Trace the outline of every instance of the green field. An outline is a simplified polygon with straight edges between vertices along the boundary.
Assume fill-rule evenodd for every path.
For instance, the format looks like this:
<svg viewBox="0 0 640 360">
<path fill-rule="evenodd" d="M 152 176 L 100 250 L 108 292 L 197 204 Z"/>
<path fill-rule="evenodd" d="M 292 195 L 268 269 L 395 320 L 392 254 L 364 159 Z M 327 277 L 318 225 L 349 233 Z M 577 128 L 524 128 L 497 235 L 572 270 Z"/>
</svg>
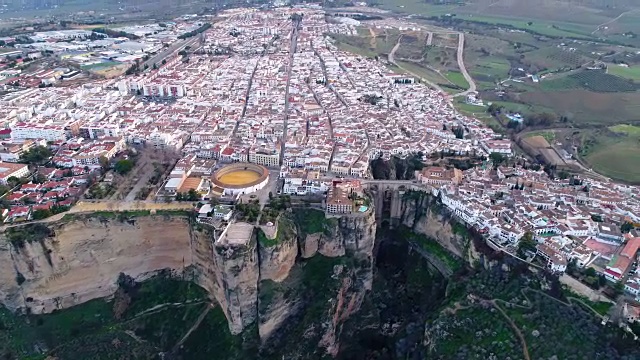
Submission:
<svg viewBox="0 0 640 360">
<path fill-rule="evenodd" d="M 589 163 L 595 171 L 609 177 L 620 180 L 632 183 L 640 183 L 640 127 L 631 125 L 616 125 L 604 130 L 599 130 L 587 131 L 582 135 L 582 139 L 580 153 L 585 161 Z"/>
<path fill-rule="evenodd" d="M 472 62 L 471 62 L 469 71 L 471 75 L 476 82 L 480 89 L 493 89 L 495 86 L 495 82 L 501 80 L 508 78 L 510 67 L 508 60 L 500 58 L 496 56 L 492 56 L 490 57 L 481 57 Z"/>
<path fill-rule="evenodd" d="M 640 120 L 640 93 L 636 92 L 614 93 L 599 93 L 578 89 L 573 90 L 553 91 L 531 91 L 519 94 L 519 99 L 535 108 L 546 107 L 551 109 L 560 116 L 567 116 L 576 126 L 585 127 L 596 125 L 614 125 L 622 123 L 634 122 Z"/>
<path fill-rule="evenodd" d="M 555 139 L 556 135 L 553 131 L 535 131 L 526 134 L 526 137 L 541 136 L 545 138 L 545 140 L 551 144 L 552 144 Z"/>
<path fill-rule="evenodd" d="M 356 46 L 347 43 L 341 42 L 336 42 L 335 44 L 340 50 L 356 54 L 365 57 L 372 58 L 376 56 L 378 54 L 373 51 L 372 51 L 368 48 Z"/>
<path fill-rule="evenodd" d="M 457 86 L 465 90 L 469 88 L 469 84 L 466 80 L 461 72 L 454 71 L 450 71 L 446 73 L 445 74 L 446 78 L 452 83 Z"/>
<path fill-rule="evenodd" d="M 551 91 L 556 90 L 583 89 L 595 92 L 606 93 L 633 92 L 639 89 L 639 85 L 631 81 L 621 77 L 606 73 L 600 70 L 582 70 L 564 76 L 560 76 L 547 80 L 543 80 L 540 84 L 540 88 Z"/>
<path fill-rule="evenodd" d="M 613 131 L 613 132 L 627 135 L 632 137 L 636 137 L 640 139 L 640 127 L 631 125 L 621 124 L 609 127 L 609 130 Z"/>
<path fill-rule="evenodd" d="M 504 131 L 501 124 L 492 116 L 486 112 L 487 107 L 471 105 L 464 102 L 464 99 L 457 98 L 453 105 L 461 114 L 478 119 L 488 126 L 496 132 L 501 133 Z"/>
<path fill-rule="evenodd" d="M 608 73 L 622 78 L 629 79 L 635 81 L 640 81 L 640 66 L 626 67 L 621 66 L 613 64 L 609 64 L 607 70 Z"/>
<path fill-rule="evenodd" d="M 620 180 L 633 183 L 640 183 L 640 142 L 638 138 L 627 139 L 613 141 L 608 139 L 597 145 L 594 148 L 585 158 L 595 171 L 601 174 Z"/>
</svg>

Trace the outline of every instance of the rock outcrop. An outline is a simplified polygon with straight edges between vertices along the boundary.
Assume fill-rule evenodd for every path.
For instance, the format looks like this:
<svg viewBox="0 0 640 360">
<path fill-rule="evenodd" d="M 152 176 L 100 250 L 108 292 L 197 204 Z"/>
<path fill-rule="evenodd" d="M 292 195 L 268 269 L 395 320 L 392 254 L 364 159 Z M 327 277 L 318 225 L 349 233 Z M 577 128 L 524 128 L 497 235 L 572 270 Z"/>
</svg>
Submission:
<svg viewBox="0 0 640 360">
<path fill-rule="evenodd" d="M 258 280 L 260 276 L 257 242 L 253 226 L 245 223 L 235 223 L 221 235 L 216 236 L 213 230 L 205 226 L 199 227 L 192 232 L 194 261 L 197 275 L 196 282 L 207 290 L 212 300 L 216 302 L 222 309 L 227 319 L 230 330 L 233 334 L 239 334 L 250 324 L 256 320 L 257 314 Z M 231 241 L 226 237 L 229 232 L 239 234 L 235 241 Z"/>
<path fill-rule="evenodd" d="M 287 321 L 304 313 L 306 307 L 318 301 L 317 296 L 308 296 L 309 291 L 305 263 L 314 257 L 323 258 L 315 262 L 330 264 L 317 284 L 325 286 L 320 303 L 322 328 L 313 328 L 315 344 L 331 354 L 337 354 L 342 324 L 361 307 L 365 294 L 372 286 L 373 249 L 375 245 L 376 223 L 373 206 L 368 212 L 328 218 L 315 210 L 314 218 L 322 223 L 322 231 L 299 238 L 299 233 L 308 234 L 308 229 L 296 227 L 291 215 L 280 217 L 276 230 L 264 232 L 247 223 L 234 223 L 223 231 L 191 221 L 187 216 L 150 215 L 129 218 L 123 215 L 105 218 L 80 216 L 47 225 L 38 225 L 44 234 L 35 240 L 23 232 L 25 241 L 5 238 L 0 244 L 0 302 L 12 310 L 28 308 L 35 313 L 43 313 L 72 306 L 96 298 L 112 296 L 117 288 L 117 278 L 122 272 L 140 281 L 167 267 L 177 273 L 191 269 L 195 280 L 223 310 L 232 333 L 238 334 L 256 324 L 261 340 L 266 341 L 277 333 Z"/>
<path fill-rule="evenodd" d="M 373 253 L 373 249 L 375 242 L 375 233 L 376 227 L 375 212 L 372 207 L 367 213 L 338 217 L 331 217 L 327 219 L 324 231 L 320 233 L 307 234 L 300 244 L 303 258 L 308 258 L 313 256 L 317 253 L 328 257 L 353 256 L 361 258 L 371 258 Z"/>
<path fill-rule="evenodd" d="M 238 334 L 256 321 L 258 315 L 257 310 L 258 298 L 259 262 L 256 238 L 254 234 L 247 244 L 224 243 L 216 242 L 214 246 L 215 253 L 214 262 L 217 270 L 216 275 L 221 288 L 216 293 L 221 294 L 215 298 L 223 308 L 232 334 Z"/>
<path fill-rule="evenodd" d="M 464 258 L 463 254 L 465 250 L 467 239 L 460 235 L 455 233 L 451 223 L 450 215 L 437 203 L 437 199 L 428 193 L 412 191 L 414 192 L 408 192 L 403 196 L 401 204 L 401 224 L 413 230 L 414 232 L 425 235 L 430 238 L 435 240 L 452 253 Z"/>
<path fill-rule="evenodd" d="M 52 235 L 37 241 L 9 242 L 5 237 L 0 248 L 0 302 L 8 308 L 14 310 L 27 307 L 34 313 L 46 313 L 58 309 L 70 307 L 97 298 L 110 296 L 115 292 L 118 275 L 123 272 L 140 281 L 158 270 L 169 268 L 181 272 L 192 264 L 189 231 L 189 222 L 186 217 L 148 216 L 129 220 L 110 218 L 78 218 L 68 221 L 62 221 L 50 225 Z M 26 226 L 25 231 L 31 231 Z"/>
<path fill-rule="evenodd" d="M 287 278 L 291 269 L 295 264 L 298 254 L 298 245 L 296 229 L 293 223 L 289 219 L 281 218 L 276 226 L 277 231 L 270 239 L 266 233 L 263 233 L 266 241 L 258 243 L 259 247 L 260 271 L 260 280 L 272 280 L 276 282 L 280 282 Z"/>
</svg>

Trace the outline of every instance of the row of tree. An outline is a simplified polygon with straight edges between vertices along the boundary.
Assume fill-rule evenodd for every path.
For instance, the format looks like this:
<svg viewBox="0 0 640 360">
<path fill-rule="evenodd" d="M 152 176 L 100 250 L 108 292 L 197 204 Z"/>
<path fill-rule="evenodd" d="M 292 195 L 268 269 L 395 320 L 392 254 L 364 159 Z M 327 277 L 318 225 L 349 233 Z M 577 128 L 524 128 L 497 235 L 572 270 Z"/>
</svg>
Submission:
<svg viewBox="0 0 640 360">
<path fill-rule="evenodd" d="M 180 39 L 186 39 L 197 35 L 209 29 L 212 25 L 209 23 L 205 23 L 197 29 L 183 34 L 178 37 Z"/>
</svg>

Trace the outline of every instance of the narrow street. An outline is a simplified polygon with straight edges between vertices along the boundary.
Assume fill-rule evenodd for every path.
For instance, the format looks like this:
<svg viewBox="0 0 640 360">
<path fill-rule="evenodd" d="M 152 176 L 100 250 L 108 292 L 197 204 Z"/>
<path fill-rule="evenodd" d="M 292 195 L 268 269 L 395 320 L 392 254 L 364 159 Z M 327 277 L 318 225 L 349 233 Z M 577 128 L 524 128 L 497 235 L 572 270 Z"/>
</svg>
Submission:
<svg viewBox="0 0 640 360">
<path fill-rule="evenodd" d="M 288 133 L 289 105 L 289 90 L 292 70 L 293 66 L 294 56 L 297 48 L 297 44 L 299 21 L 293 21 L 293 28 L 291 34 L 289 54 L 289 62 L 287 70 L 286 82 L 285 99 L 285 112 L 284 123 L 283 136 L 281 140 L 281 144 L 280 155 L 279 163 L 282 164 L 284 155 L 285 147 L 286 142 Z"/>
</svg>

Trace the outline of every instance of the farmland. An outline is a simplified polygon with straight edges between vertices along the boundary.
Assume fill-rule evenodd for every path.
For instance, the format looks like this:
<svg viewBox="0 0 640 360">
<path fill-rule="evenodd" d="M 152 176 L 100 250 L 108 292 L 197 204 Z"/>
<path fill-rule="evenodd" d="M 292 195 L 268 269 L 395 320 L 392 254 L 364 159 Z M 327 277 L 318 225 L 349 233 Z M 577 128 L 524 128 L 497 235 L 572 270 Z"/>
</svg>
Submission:
<svg viewBox="0 0 640 360">
<path fill-rule="evenodd" d="M 612 75 L 631 80 L 640 82 L 640 66 L 627 67 L 619 66 L 614 64 L 610 64 L 607 69 L 607 72 Z"/>
<path fill-rule="evenodd" d="M 602 142 L 596 145 L 592 151 L 584 158 L 593 168 L 597 172 L 610 177 L 627 182 L 636 183 L 640 182 L 640 141 L 635 137 L 634 139 L 626 139 L 615 141 L 612 139 L 601 140 Z"/>
<path fill-rule="evenodd" d="M 469 86 L 469 84 L 461 73 L 457 71 L 448 71 L 445 75 L 446 78 L 453 84 L 458 87 L 463 89 L 467 89 Z"/>
<path fill-rule="evenodd" d="M 581 70 L 565 76 L 559 76 L 550 80 L 542 81 L 539 86 L 545 90 L 560 90 L 581 89 L 603 93 L 633 92 L 639 89 L 639 85 L 630 80 L 626 79 L 606 73 L 602 70 Z"/>
<path fill-rule="evenodd" d="M 627 122 L 640 122 L 640 93 L 636 92 L 628 93 L 597 93 L 579 89 L 564 91 L 532 91 L 519 94 L 519 100 L 534 107 L 541 106 L 551 108 L 560 116 L 566 116 L 578 127 L 584 127 L 604 125 L 614 125 Z"/>
<path fill-rule="evenodd" d="M 631 125 L 617 125 L 602 129 L 589 129 L 582 131 L 578 134 L 580 146 L 579 147 L 579 154 L 585 162 L 597 172 L 615 179 L 631 183 L 640 183 L 640 127 Z"/>
<path fill-rule="evenodd" d="M 571 78 L 586 89 L 596 92 L 626 92 L 635 91 L 638 89 L 638 85 L 630 81 L 628 81 L 616 76 L 610 75 L 602 71 L 594 70 L 588 70 L 576 73 L 569 76 Z"/>
</svg>

